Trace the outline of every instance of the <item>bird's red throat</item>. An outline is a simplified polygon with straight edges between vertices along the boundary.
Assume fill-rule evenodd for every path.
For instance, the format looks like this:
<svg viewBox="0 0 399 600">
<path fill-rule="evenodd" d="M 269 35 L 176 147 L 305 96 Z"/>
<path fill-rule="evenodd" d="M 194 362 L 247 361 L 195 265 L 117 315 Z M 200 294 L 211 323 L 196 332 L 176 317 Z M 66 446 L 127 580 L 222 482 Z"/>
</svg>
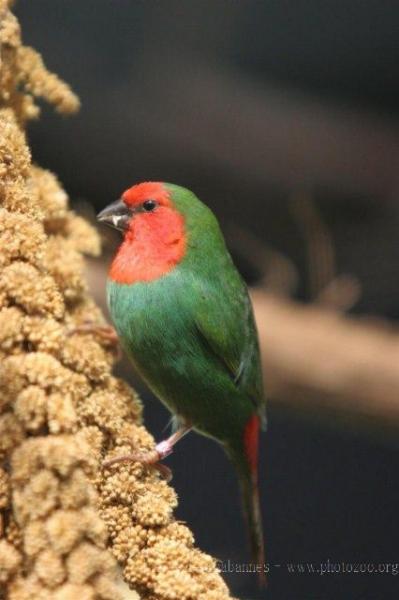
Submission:
<svg viewBox="0 0 399 600">
<path fill-rule="evenodd" d="M 153 213 L 140 213 L 133 217 L 123 242 L 119 248 L 111 265 L 109 276 L 113 281 L 123 284 L 132 284 L 140 282 L 149 282 L 157 279 L 169 273 L 184 257 L 186 250 L 186 236 L 183 216 L 169 203 L 160 205 Z"/>
</svg>

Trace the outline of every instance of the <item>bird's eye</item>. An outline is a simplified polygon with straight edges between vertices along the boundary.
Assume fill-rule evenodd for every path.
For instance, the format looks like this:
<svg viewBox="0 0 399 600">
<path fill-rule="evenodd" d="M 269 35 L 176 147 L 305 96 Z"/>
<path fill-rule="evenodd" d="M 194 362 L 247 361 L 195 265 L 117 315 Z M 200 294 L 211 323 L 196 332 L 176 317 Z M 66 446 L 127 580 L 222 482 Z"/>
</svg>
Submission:
<svg viewBox="0 0 399 600">
<path fill-rule="evenodd" d="M 150 199 L 148 200 L 146 200 L 143 204 L 143 208 L 146 212 L 150 212 L 154 210 L 156 208 L 157 204 L 158 203 L 154 200 Z"/>
</svg>

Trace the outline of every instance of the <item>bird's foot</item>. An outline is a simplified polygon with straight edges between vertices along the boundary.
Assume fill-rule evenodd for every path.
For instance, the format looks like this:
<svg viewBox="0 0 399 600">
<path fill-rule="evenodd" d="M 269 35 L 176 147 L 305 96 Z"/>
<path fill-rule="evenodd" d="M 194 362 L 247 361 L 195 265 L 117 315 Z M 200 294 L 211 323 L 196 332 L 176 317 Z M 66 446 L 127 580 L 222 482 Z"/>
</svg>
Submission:
<svg viewBox="0 0 399 600">
<path fill-rule="evenodd" d="M 108 468 L 114 465 L 126 462 L 137 462 L 147 467 L 157 469 L 162 476 L 168 483 L 172 478 L 172 472 L 170 468 L 160 462 L 161 460 L 172 453 L 173 449 L 170 447 L 166 447 L 167 441 L 164 441 L 157 445 L 154 450 L 143 453 L 121 455 L 103 462 L 103 467 Z"/>
<path fill-rule="evenodd" d="M 91 333 L 99 338 L 113 349 L 116 355 L 117 359 L 121 359 L 121 351 L 118 336 L 115 330 L 112 326 L 100 324 L 94 321 L 87 320 L 80 324 L 70 328 L 67 333 L 68 336 L 81 333 Z"/>
<path fill-rule="evenodd" d="M 134 453 L 118 456 L 103 462 L 103 467 L 106 468 L 124 462 L 138 462 L 146 466 L 154 468 L 159 471 L 162 476 L 169 482 L 172 478 L 172 472 L 170 468 L 159 461 L 161 461 L 172 453 L 175 445 L 184 435 L 190 431 L 191 426 L 185 425 L 179 429 L 167 439 L 160 442 L 155 446 L 154 450 L 143 453 Z"/>
</svg>

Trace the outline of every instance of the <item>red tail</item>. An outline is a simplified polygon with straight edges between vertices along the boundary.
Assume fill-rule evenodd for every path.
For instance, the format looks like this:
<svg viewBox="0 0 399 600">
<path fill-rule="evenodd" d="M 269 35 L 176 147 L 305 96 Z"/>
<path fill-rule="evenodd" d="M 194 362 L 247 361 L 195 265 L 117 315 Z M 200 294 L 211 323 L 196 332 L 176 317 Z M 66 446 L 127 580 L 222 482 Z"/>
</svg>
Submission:
<svg viewBox="0 0 399 600">
<path fill-rule="evenodd" d="M 263 531 L 258 484 L 258 469 L 259 437 L 260 421 L 259 416 L 255 414 L 248 420 L 244 433 L 244 445 L 245 461 L 236 461 L 238 467 L 244 510 L 248 526 L 252 558 L 257 566 L 259 583 L 262 587 L 266 587 L 266 573 Z"/>
</svg>

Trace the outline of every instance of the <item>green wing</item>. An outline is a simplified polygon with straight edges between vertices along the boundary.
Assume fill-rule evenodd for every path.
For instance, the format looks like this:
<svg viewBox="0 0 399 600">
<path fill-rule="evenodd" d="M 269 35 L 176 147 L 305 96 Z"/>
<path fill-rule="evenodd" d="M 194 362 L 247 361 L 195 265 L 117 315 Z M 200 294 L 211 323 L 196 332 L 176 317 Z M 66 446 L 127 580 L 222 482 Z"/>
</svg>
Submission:
<svg viewBox="0 0 399 600">
<path fill-rule="evenodd" d="M 265 416 L 265 401 L 257 330 L 255 324 L 252 306 L 246 286 L 233 264 L 228 253 L 215 273 L 209 274 L 207 278 L 196 279 L 197 297 L 195 312 L 195 324 L 200 335 L 216 359 L 221 363 L 239 390 L 253 402 L 264 422 Z"/>
</svg>

